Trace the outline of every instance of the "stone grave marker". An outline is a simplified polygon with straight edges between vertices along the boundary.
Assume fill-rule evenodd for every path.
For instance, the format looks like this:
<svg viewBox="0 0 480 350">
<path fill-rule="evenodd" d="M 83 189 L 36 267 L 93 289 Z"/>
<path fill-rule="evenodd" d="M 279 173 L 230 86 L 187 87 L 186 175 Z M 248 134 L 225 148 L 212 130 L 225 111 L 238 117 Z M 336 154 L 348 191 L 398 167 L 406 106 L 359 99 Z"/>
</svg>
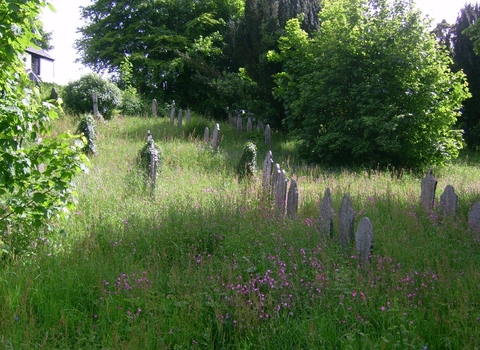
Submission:
<svg viewBox="0 0 480 350">
<path fill-rule="evenodd" d="M 188 108 L 186 112 L 186 123 L 190 123 L 191 119 L 191 112 L 189 108 Z"/>
<path fill-rule="evenodd" d="M 343 198 L 341 206 L 338 213 L 338 222 L 340 237 L 340 241 L 342 248 L 347 249 L 348 245 L 352 243 L 354 239 L 354 220 L 355 216 L 350 197 L 350 196 L 347 192 Z"/>
<path fill-rule="evenodd" d="M 239 115 L 237 118 L 237 130 L 241 133 L 243 130 L 243 121 L 241 117 Z"/>
<path fill-rule="evenodd" d="M 219 145 L 219 138 L 220 128 L 218 123 L 216 123 L 213 133 L 213 138 L 212 145 L 214 149 L 218 149 Z"/>
<path fill-rule="evenodd" d="M 270 126 L 268 123 L 265 128 L 265 142 L 268 148 L 271 148 L 271 131 Z"/>
<path fill-rule="evenodd" d="M 443 213 L 447 215 L 455 215 L 457 211 L 458 207 L 458 197 L 452 185 L 447 185 L 444 190 L 443 194 L 440 197 L 440 205 Z"/>
<path fill-rule="evenodd" d="M 178 120 L 178 127 L 181 128 L 182 126 L 183 113 L 182 109 L 179 109 L 177 118 Z"/>
<path fill-rule="evenodd" d="M 173 99 L 172 102 L 170 112 L 170 123 L 173 127 L 174 124 L 175 114 L 175 102 Z"/>
<path fill-rule="evenodd" d="M 421 189 L 420 202 L 427 208 L 433 208 L 436 188 L 437 184 L 437 179 L 433 176 L 432 171 L 432 169 L 430 169 L 425 177 L 422 181 L 421 185 Z"/>
<path fill-rule="evenodd" d="M 260 120 L 259 119 L 257 126 L 257 130 L 264 131 L 262 130 L 266 130 L 265 129 L 264 123 Z"/>
<path fill-rule="evenodd" d="M 272 151 L 269 150 L 266 155 L 263 165 L 263 171 L 262 186 L 265 192 L 266 191 L 268 192 L 266 193 L 270 193 L 272 182 L 272 168 L 273 162 L 272 155 Z"/>
<path fill-rule="evenodd" d="M 275 211 L 281 216 L 283 216 L 285 212 L 286 203 L 287 185 L 287 179 L 285 170 L 280 170 L 278 174 L 277 175 L 277 179 L 275 190 Z"/>
<path fill-rule="evenodd" d="M 52 87 L 51 93 L 50 95 L 50 99 L 55 101 L 58 100 L 58 93 L 55 87 Z"/>
<path fill-rule="evenodd" d="M 154 117 L 157 117 L 157 101 L 158 100 L 154 99 L 152 101 L 152 113 Z"/>
<path fill-rule="evenodd" d="M 207 127 L 205 127 L 203 138 L 203 141 L 206 143 L 208 143 L 210 137 L 209 132 L 209 128 Z"/>
<path fill-rule="evenodd" d="M 371 223 L 368 217 L 363 217 L 359 222 L 355 238 L 356 242 L 356 246 L 358 257 L 359 259 L 364 261 L 369 259 L 373 252 L 373 243 L 374 239 L 373 228 Z"/>
<path fill-rule="evenodd" d="M 287 199 L 287 217 L 293 220 L 297 219 L 298 215 L 298 200 L 299 194 L 297 184 L 295 180 L 291 180 L 290 188 L 289 189 Z"/>
<path fill-rule="evenodd" d="M 333 237 L 333 222 L 335 215 L 334 209 L 333 208 L 333 204 L 329 188 L 326 188 L 325 193 L 320 206 L 319 226 L 319 230 L 320 234 L 325 235 L 329 237 Z"/>
<path fill-rule="evenodd" d="M 252 121 L 251 117 L 248 117 L 247 122 L 247 132 L 251 132 L 252 130 Z"/>
<path fill-rule="evenodd" d="M 480 202 L 476 202 L 472 208 L 470 210 L 468 216 L 468 221 L 469 227 L 475 230 L 480 232 Z"/>
<path fill-rule="evenodd" d="M 92 93 L 93 107 L 93 114 L 95 118 L 97 118 L 99 114 L 98 105 L 98 98 L 96 93 Z"/>
</svg>

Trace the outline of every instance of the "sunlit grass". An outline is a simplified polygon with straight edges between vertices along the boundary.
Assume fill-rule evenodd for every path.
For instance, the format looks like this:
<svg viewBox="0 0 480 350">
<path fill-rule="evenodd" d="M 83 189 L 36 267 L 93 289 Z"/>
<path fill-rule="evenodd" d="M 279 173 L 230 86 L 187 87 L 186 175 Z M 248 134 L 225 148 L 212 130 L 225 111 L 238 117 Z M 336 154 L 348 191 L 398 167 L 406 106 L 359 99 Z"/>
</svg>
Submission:
<svg viewBox="0 0 480 350">
<path fill-rule="evenodd" d="M 119 118 L 98 126 L 98 155 L 92 158 L 89 173 L 78 177 L 79 206 L 72 215 L 64 233 L 51 237 L 38 248 L 36 257 L 28 257 L 6 264 L 0 271 L 0 348 L 77 349 L 107 348 L 154 349 L 423 349 L 472 349 L 480 347 L 480 283 L 478 234 L 470 230 L 466 219 L 471 205 L 479 200 L 478 164 L 474 155 L 433 171 L 438 180 L 436 203 L 447 184 L 453 185 L 459 197 L 459 211 L 455 217 L 443 217 L 438 208 L 427 210 L 419 204 L 421 175 L 403 171 L 335 171 L 295 164 L 295 145 L 276 133 L 273 138 L 273 157 L 298 184 L 300 195 L 298 221 L 280 218 L 274 214 L 272 201 L 261 189 L 261 167 L 267 150 L 261 132 L 240 134 L 228 125 L 221 123 L 221 146 L 215 151 L 199 137 L 188 135 L 166 118 Z M 374 227 L 374 253 L 369 263 L 360 262 L 353 247 L 345 253 L 335 238 L 321 237 L 316 229 L 320 203 L 326 188 L 330 189 L 335 210 L 339 209 L 344 193 L 350 193 L 357 221 L 363 216 L 369 217 Z M 148 129 L 162 151 L 162 165 L 154 198 L 145 187 L 135 159 L 145 140 Z M 251 180 L 238 181 L 234 171 L 244 144 L 250 140 L 257 145 L 259 171 Z M 63 118 L 57 125 L 57 130 L 75 129 L 75 123 Z M 200 124 L 207 123 L 213 131 L 214 121 L 202 120 Z"/>
</svg>

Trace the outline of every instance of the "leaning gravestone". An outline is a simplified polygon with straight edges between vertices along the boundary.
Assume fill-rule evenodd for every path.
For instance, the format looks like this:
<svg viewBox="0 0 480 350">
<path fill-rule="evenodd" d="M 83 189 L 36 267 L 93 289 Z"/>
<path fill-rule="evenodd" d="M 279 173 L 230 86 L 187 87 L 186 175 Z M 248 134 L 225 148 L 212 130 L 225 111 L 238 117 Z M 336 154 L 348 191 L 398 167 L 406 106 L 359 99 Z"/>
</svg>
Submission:
<svg viewBox="0 0 480 350">
<path fill-rule="evenodd" d="M 247 124 L 247 132 L 251 132 L 252 130 L 252 121 L 251 117 L 248 117 Z"/>
<path fill-rule="evenodd" d="M 180 128 L 182 127 L 182 123 L 183 113 L 182 109 L 179 109 L 177 118 L 178 120 L 178 127 Z"/>
<path fill-rule="evenodd" d="M 367 217 L 363 217 L 359 222 L 356 234 L 356 246 L 358 257 L 359 259 L 364 261 L 368 259 L 372 255 L 373 251 L 373 244 L 374 238 L 372 225 L 370 221 Z"/>
<path fill-rule="evenodd" d="M 430 169 L 425 177 L 422 181 L 421 185 L 421 189 L 420 202 L 427 208 L 433 208 L 436 188 L 437 184 L 437 179 L 433 176 L 432 171 L 432 169 Z"/>
<path fill-rule="evenodd" d="M 469 227 L 475 230 L 476 231 L 480 231 L 480 202 L 476 202 L 474 206 L 470 209 L 468 216 L 468 221 Z"/>
<path fill-rule="evenodd" d="M 283 216 L 285 212 L 286 203 L 287 185 L 287 179 L 285 170 L 279 170 L 281 171 L 277 174 L 275 192 L 275 209 L 276 213 L 283 217 Z"/>
<path fill-rule="evenodd" d="M 263 171 L 262 186 L 264 190 L 268 193 L 270 193 L 272 182 L 272 168 L 273 162 L 272 155 L 272 151 L 269 150 L 265 158 L 263 165 Z"/>
<path fill-rule="evenodd" d="M 268 148 L 271 148 L 271 131 L 270 126 L 268 123 L 265 128 L 265 142 Z"/>
<path fill-rule="evenodd" d="M 295 180 L 291 180 L 290 188 L 289 188 L 287 200 L 287 217 L 293 220 L 297 219 L 298 207 L 298 199 L 299 195 L 296 181 Z"/>
<path fill-rule="evenodd" d="M 174 124 L 175 114 L 175 102 L 173 99 L 172 102 L 170 112 L 170 123 L 173 127 Z"/>
<path fill-rule="evenodd" d="M 331 196 L 329 187 L 326 190 L 320 206 L 319 227 L 320 234 L 325 235 L 329 237 L 333 237 L 333 221 L 335 214 L 334 210 Z"/>
<path fill-rule="evenodd" d="M 152 113 L 154 117 L 157 117 L 157 101 L 158 100 L 154 99 L 152 101 Z"/>
<path fill-rule="evenodd" d="M 205 127 L 203 138 L 203 140 L 206 144 L 209 140 L 209 128 L 207 127 Z"/>
<path fill-rule="evenodd" d="M 213 133 L 213 136 L 212 145 L 214 149 L 218 149 L 219 145 L 219 136 L 220 128 L 218 123 L 216 123 Z"/>
<path fill-rule="evenodd" d="M 340 237 L 340 242 L 343 249 L 347 249 L 348 245 L 352 243 L 354 239 L 354 220 L 355 216 L 350 197 L 348 193 L 346 193 L 343 198 L 341 206 L 338 213 L 338 222 Z"/>
<path fill-rule="evenodd" d="M 443 193 L 440 197 L 440 205 L 444 214 L 451 215 L 452 215 L 456 214 L 458 206 L 458 197 L 452 185 L 447 185 Z"/>
</svg>

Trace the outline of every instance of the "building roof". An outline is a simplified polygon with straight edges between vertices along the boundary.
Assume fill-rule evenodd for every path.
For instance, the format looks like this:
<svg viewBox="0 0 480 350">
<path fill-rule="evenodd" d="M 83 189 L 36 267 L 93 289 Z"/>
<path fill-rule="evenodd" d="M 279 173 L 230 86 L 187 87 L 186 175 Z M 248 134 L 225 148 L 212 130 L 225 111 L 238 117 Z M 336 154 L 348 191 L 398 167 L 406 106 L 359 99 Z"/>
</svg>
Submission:
<svg viewBox="0 0 480 350">
<path fill-rule="evenodd" d="M 48 60 L 53 61 L 55 60 L 50 56 L 50 54 L 43 50 L 34 48 L 32 47 L 28 47 L 26 50 L 26 52 L 36 55 Z"/>
</svg>

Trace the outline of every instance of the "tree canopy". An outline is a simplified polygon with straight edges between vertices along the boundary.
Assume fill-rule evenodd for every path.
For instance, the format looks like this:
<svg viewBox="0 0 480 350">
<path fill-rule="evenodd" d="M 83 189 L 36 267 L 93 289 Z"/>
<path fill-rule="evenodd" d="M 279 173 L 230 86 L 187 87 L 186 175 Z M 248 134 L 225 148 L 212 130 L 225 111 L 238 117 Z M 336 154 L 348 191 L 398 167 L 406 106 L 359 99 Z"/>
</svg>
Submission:
<svg viewBox="0 0 480 350">
<path fill-rule="evenodd" d="M 284 102 L 286 113 L 285 124 L 301 143 L 303 156 L 310 161 L 340 165 L 395 166 L 413 168 L 442 163 L 457 156 L 462 144 L 461 131 L 453 129 L 459 115 L 462 101 L 469 96 L 463 73 L 450 71 L 451 60 L 445 50 L 440 50 L 433 34 L 429 32 L 427 23 L 408 0 L 396 0 L 391 3 L 385 0 L 337 0 L 326 2 L 320 14 L 320 31 L 311 38 L 300 27 L 299 21 L 295 19 L 288 22 L 285 36 L 279 40 L 279 52 L 270 52 L 270 59 L 283 63 L 283 72 L 276 75 L 275 95 Z"/>
</svg>

